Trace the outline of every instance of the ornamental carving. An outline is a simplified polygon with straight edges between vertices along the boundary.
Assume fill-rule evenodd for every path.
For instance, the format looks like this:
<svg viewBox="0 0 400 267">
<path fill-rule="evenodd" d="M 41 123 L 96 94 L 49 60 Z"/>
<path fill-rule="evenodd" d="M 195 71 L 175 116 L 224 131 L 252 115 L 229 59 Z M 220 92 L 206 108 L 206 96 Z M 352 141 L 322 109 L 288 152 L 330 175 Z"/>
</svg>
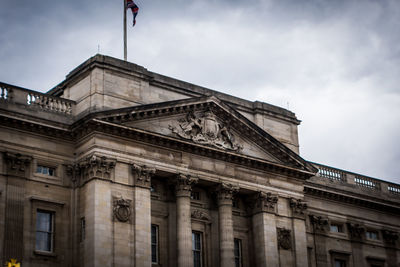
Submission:
<svg viewBox="0 0 400 267">
<path fill-rule="evenodd" d="M 190 176 L 192 175 L 183 174 L 179 174 L 177 175 L 176 184 L 176 189 L 177 193 L 182 192 L 186 193 L 188 197 L 189 196 L 190 198 L 190 194 L 193 185 L 197 184 L 198 178 Z"/>
<path fill-rule="evenodd" d="M 314 226 L 314 230 L 322 231 L 326 231 L 329 223 L 327 218 L 325 218 L 321 216 L 314 215 L 310 215 L 310 220 L 313 226 Z"/>
<path fill-rule="evenodd" d="M 222 201 L 228 200 L 231 205 L 232 203 L 233 197 L 239 190 L 239 186 L 234 185 L 227 183 L 222 183 L 218 185 L 216 190 L 218 198 L 219 203 L 221 204 Z"/>
<path fill-rule="evenodd" d="M 155 173 L 155 168 L 151 168 L 146 166 L 146 165 L 141 166 L 136 164 L 132 164 L 132 169 L 134 180 L 134 185 L 137 186 L 141 187 L 150 188 L 151 184 L 151 178 Z"/>
<path fill-rule="evenodd" d="M 355 223 L 347 223 L 347 227 L 350 234 L 351 238 L 356 239 L 362 239 L 365 231 L 365 229 L 362 225 Z"/>
<path fill-rule="evenodd" d="M 111 159 L 107 159 L 107 157 L 103 156 L 102 157 L 94 155 L 93 155 L 84 160 L 79 163 L 79 167 L 81 171 L 81 176 L 84 182 L 85 181 L 92 178 L 112 179 L 111 178 L 111 176 L 113 168 L 115 167 L 116 161 Z"/>
<path fill-rule="evenodd" d="M 80 168 L 78 164 L 74 164 L 72 165 L 67 165 L 66 168 L 67 175 L 71 178 L 71 181 L 75 183 L 78 179 L 81 173 Z"/>
<path fill-rule="evenodd" d="M 25 177 L 26 171 L 31 163 L 32 157 L 28 156 L 22 155 L 18 153 L 17 154 L 6 152 L 5 155 L 5 160 L 7 168 L 7 172 L 10 176 L 10 174 Z"/>
<path fill-rule="evenodd" d="M 275 195 L 269 192 L 258 192 L 254 197 L 252 203 L 250 203 L 251 208 L 253 208 L 253 213 L 260 212 L 264 212 L 275 213 L 276 211 L 276 205 L 278 201 L 278 199 L 277 195 Z"/>
<path fill-rule="evenodd" d="M 131 200 L 128 200 L 121 198 L 117 199 L 114 199 L 113 208 L 113 212 L 116 219 L 121 222 L 128 222 L 130 218 L 131 212 Z"/>
<path fill-rule="evenodd" d="M 383 238 L 386 243 L 394 245 L 398 239 L 398 233 L 393 231 L 387 230 L 382 230 L 382 232 Z"/>
<path fill-rule="evenodd" d="M 305 214 L 305 210 L 306 211 L 308 207 L 307 204 L 300 199 L 296 199 L 292 198 L 289 201 L 290 207 L 292 211 L 293 216 L 297 217 L 304 218 Z"/>
<path fill-rule="evenodd" d="M 211 221 L 211 218 L 207 213 L 200 210 L 193 210 L 191 213 L 191 217 L 195 219 L 209 221 Z"/>
<path fill-rule="evenodd" d="M 191 140 L 196 143 L 210 145 L 227 150 L 230 150 L 239 152 L 243 147 L 235 142 L 235 138 L 231 130 L 229 125 L 225 125 L 218 122 L 216 117 L 212 111 L 210 110 L 196 116 L 193 112 L 188 112 L 185 118 L 178 120 L 178 126 L 169 125 L 169 129 L 176 134 L 182 138 Z"/>
<path fill-rule="evenodd" d="M 292 245 L 291 238 L 291 230 L 286 229 L 282 228 L 277 228 L 278 236 L 277 235 L 278 241 L 278 243 L 279 247 L 285 250 L 287 250 L 291 249 Z"/>
</svg>

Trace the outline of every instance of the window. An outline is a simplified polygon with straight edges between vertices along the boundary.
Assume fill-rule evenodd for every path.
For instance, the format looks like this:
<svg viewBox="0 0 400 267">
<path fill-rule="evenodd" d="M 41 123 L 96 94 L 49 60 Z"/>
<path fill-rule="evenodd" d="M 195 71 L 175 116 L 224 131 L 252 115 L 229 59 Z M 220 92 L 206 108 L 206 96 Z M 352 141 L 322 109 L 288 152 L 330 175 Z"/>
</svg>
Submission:
<svg viewBox="0 0 400 267">
<path fill-rule="evenodd" d="M 81 225 L 80 234 L 80 238 L 81 236 L 80 240 L 82 243 L 85 239 L 86 231 L 86 226 L 85 217 L 82 217 L 80 221 L 80 227 Z"/>
<path fill-rule="evenodd" d="M 159 259 L 158 260 L 159 242 L 158 237 L 159 229 L 158 225 L 151 225 L 151 249 L 152 263 L 158 263 Z"/>
<path fill-rule="evenodd" d="M 196 200 L 200 200 L 200 192 L 196 191 L 192 191 L 191 194 L 191 199 Z"/>
<path fill-rule="evenodd" d="M 36 225 L 36 244 L 35 249 L 38 251 L 52 252 L 53 251 L 53 247 L 54 219 L 54 214 L 50 212 L 37 210 Z"/>
<path fill-rule="evenodd" d="M 334 262 L 334 267 L 346 267 L 347 265 L 345 260 L 339 259 L 335 259 Z"/>
<path fill-rule="evenodd" d="M 202 265 L 202 237 L 201 233 L 197 232 L 192 232 L 192 242 L 193 260 L 193 267 L 201 267 Z"/>
<path fill-rule="evenodd" d="M 378 232 L 373 230 L 368 230 L 367 229 L 366 234 L 367 239 L 377 240 L 379 239 L 378 234 Z"/>
<path fill-rule="evenodd" d="M 242 240 L 238 239 L 234 239 L 234 249 L 235 263 L 235 267 L 242 267 Z"/>
<path fill-rule="evenodd" d="M 331 232 L 342 233 L 344 232 L 343 226 L 342 224 L 332 223 L 330 226 L 330 230 Z"/>
<path fill-rule="evenodd" d="M 55 168 L 50 167 L 41 165 L 37 165 L 36 173 L 38 173 L 50 176 L 55 176 Z"/>
</svg>

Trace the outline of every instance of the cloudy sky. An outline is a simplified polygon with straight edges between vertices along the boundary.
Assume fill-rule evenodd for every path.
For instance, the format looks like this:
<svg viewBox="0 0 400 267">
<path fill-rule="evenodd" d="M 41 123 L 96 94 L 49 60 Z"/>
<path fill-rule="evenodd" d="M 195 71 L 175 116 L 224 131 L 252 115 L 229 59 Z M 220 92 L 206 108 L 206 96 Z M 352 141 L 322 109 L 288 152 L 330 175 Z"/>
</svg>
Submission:
<svg viewBox="0 0 400 267">
<path fill-rule="evenodd" d="M 386 180 L 400 183 L 400 0 L 167 0 L 136 0 L 140 9 L 135 28 L 128 27 L 128 60 L 156 72 L 250 100 L 259 100 L 292 110 L 302 122 L 299 128 L 301 155 L 308 160 Z M 63 80 L 66 74 L 82 62 L 99 52 L 104 55 L 123 58 L 122 27 L 122 0 L 29 0 L 0 0 L 0 81 L 45 92 Z M 130 23 L 132 14 L 127 14 Z"/>
</svg>

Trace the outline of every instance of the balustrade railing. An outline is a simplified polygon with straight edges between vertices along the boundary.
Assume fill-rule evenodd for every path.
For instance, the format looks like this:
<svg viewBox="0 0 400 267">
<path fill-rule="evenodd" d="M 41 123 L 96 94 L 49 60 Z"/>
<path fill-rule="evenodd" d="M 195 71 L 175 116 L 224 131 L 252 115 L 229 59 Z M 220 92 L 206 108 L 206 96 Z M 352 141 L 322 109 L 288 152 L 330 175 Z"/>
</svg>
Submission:
<svg viewBox="0 0 400 267">
<path fill-rule="evenodd" d="M 356 175 L 354 179 L 356 185 L 367 188 L 376 190 L 380 190 L 381 188 L 380 183 L 379 181 L 368 177 L 357 175 Z"/>
<path fill-rule="evenodd" d="M 331 180 L 333 180 L 345 182 L 347 179 L 346 173 L 344 171 L 326 166 L 318 164 L 313 163 L 313 164 L 318 170 L 318 175 L 322 177 L 327 178 Z"/>
<path fill-rule="evenodd" d="M 68 115 L 72 115 L 75 102 L 67 99 L 60 98 L 26 89 L 2 83 L 0 83 L 0 99 L 4 101 L 26 105 L 26 106 L 46 111 L 61 113 Z"/>
</svg>

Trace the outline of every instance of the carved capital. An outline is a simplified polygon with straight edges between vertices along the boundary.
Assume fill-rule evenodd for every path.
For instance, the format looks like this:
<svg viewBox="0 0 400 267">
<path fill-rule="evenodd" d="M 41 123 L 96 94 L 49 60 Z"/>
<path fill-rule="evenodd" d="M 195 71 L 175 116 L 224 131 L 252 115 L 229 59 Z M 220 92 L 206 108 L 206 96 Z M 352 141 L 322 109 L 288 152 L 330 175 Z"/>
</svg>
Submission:
<svg viewBox="0 0 400 267">
<path fill-rule="evenodd" d="M 191 212 L 191 217 L 194 219 L 202 220 L 205 221 L 209 221 L 207 222 L 211 221 L 211 218 L 206 212 L 199 210 L 196 209 Z"/>
<path fill-rule="evenodd" d="M 365 232 L 365 228 L 361 225 L 356 223 L 347 223 L 347 227 L 350 234 L 350 237 L 353 239 L 359 240 L 363 239 L 363 236 Z"/>
<path fill-rule="evenodd" d="M 392 231 L 388 230 L 382 230 L 382 232 L 383 238 L 386 243 L 391 245 L 395 245 L 399 237 L 397 232 Z"/>
<path fill-rule="evenodd" d="M 131 200 L 124 199 L 121 197 L 122 198 L 118 198 L 114 199 L 113 204 L 113 210 L 114 216 L 118 221 L 123 222 L 128 222 L 130 221 L 131 211 Z"/>
<path fill-rule="evenodd" d="M 305 218 L 307 208 L 308 208 L 307 204 L 300 199 L 296 199 L 292 198 L 289 201 L 290 207 L 292 211 L 292 216 L 295 217 L 303 219 Z"/>
<path fill-rule="evenodd" d="M 257 192 L 259 193 L 255 194 L 253 198 L 251 203 L 249 203 L 253 211 L 253 213 L 264 212 L 272 213 L 276 213 L 276 205 L 278 201 L 278 199 L 277 195 L 275 195 L 269 192 Z"/>
<path fill-rule="evenodd" d="M 86 181 L 93 178 L 110 179 L 111 179 L 112 171 L 114 169 L 116 162 L 116 160 L 110 159 L 104 156 L 100 157 L 101 156 L 92 155 L 79 163 L 80 172 L 82 180 L 82 181 Z"/>
<path fill-rule="evenodd" d="M 151 186 L 151 179 L 152 177 L 155 173 L 155 168 L 151 168 L 144 165 L 143 166 L 135 164 L 132 164 L 132 172 L 134 180 L 134 185 L 139 187 L 150 188 Z"/>
<path fill-rule="evenodd" d="M 22 155 L 18 153 L 12 153 L 6 152 L 4 156 L 8 175 L 13 175 L 18 176 L 25 177 L 27 173 L 27 170 L 29 170 L 29 166 L 32 160 L 32 157 L 24 155 Z"/>
<path fill-rule="evenodd" d="M 327 231 L 327 230 L 329 223 L 328 219 L 321 216 L 314 215 L 310 215 L 310 220 L 314 228 L 314 231 L 318 231 L 323 232 Z"/>
<path fill-rule="evenodd" d="M 81 173 L 81 170 L 79 164 L 69 164 L 71 165 L 66 165 L 66 172 L 69 177 L 70 177 L 72 182 L 76 182 L 79 178 Z"/>
<path fill-rule="evenodd" d="M 217 186 L 216 191 L 218 200 L 218 204 L 221 205 L 227 204 L 232 205 L 233 196 L 240 190 L 239 186 L 234 185 L 227 183 L 222 183 Z"/>
<path fill-rule="evenodd" d="M 190 193 L 193 185 L 197 184 L 198 178 L 190 176 L 192 175 L 182 174 L 178 174 L 176 178 L 176 182 L 175 187 L 177 195 L 178 196 L 185 196 L 190 197 Z"/>
<path fill-rule="evenodd" d="M 288 250 L 292 248 L 291 235 L 291 230 L 286 229 L 282 228 L 277 228 L 277 235 L 279 248 L 286 250 Z"/>
</svg>

